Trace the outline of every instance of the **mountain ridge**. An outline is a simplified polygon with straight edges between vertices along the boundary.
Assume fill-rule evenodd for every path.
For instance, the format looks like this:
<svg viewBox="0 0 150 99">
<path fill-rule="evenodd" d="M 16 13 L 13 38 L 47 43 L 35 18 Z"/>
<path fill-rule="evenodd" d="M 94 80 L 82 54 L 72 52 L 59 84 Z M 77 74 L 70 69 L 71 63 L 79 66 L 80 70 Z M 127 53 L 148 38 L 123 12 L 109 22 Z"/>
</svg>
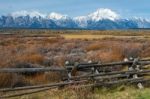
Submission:
<svg viewBox="0 0 150 99">
<path fill-rule="evenodd" d="M 60 28 L 68 29 L 66 28 L 84 29 L 98 29 L 102 30 L 115 29 L 121 29 L 140 28 L 150 28 L 150 21 L 146 19 L 138 18 L 131 18 L 129 19 L 125 18 L 121 18 L 121 16 L 115 12 L 110 9 L 102 8 L 101 8 L 97 10 L 96 11 L 85 16 L 71 17 L 67 16 L 69 15 L 64 15 L 59 13 L 53 12 L 49 14 L 46 14 L 40 13 L 36 11 L 32 11 L 30 12 L 26 11 L 14 12 L 10 14 L 1 16 L 0 19 L 0 28 L 40 28 L 61 29 Z"/>
</svg>

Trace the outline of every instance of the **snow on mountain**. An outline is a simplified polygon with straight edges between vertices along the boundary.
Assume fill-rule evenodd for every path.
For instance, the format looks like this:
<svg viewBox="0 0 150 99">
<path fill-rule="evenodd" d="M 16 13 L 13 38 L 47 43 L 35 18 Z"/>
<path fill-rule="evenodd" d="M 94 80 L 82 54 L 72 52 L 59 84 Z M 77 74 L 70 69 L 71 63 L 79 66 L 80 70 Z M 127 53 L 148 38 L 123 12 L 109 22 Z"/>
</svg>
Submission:
<svg viewBox="0 0 150 99">
<path fill-rule="evenodd" d="M 113 21 L 114 21 L 120 18 L 120 16 L 115 12 L 109 9 L 106 9 L 103 8 L 99 9 L 96 11 L 86 16 L 82 16 L 76 17 L 74 19 L 76 22 L 80 27 L 84 27 L 87 26 L 88 23 L 86 22 L 90 21 L 94 21 L 95 22 L 106 19 Z"/>
<path fill-rule="evenodd" d="M 58 13 L 53 12 L 51 13 L 47 16 L 48 19 L 57 20 L 64 20 L 68 18 L 68 16 L 67 15 L 63 15 Z"/>
<path fill-rule="evenodd" d="M 16 17 L 25 16 L 29 16 L 33 18 L 34 17 L 40 17 L 45 18 L 46 14 L 43 14 L 39 12 L 35 11 L 28 11 L 22 10 L 24 11 L 19 11 L 11 13 L 10 16 L 12 16 L 16 18 Z"/>
<path fill-rule="evenodd" d="M 129 19 L 135 21 L 137 23 L 138 27 L 143 28 L 150 28 L 150 20 L 145 18 L 138 17 L 134 17 L 131 19 Z"/>
<path fill-rule="evenodd" d="M 76 23 L 77 25 L 78 23 L 78 26 L 83 28 L 87 26 L 87 20 L 88 20 L 86 16 L 78 16 L 80 17 L 76 17 L 73 19 Z"/>
<path fill-rule="evenodd" d="M 115 12 L 110 9 L 106 9 L 103 8 L 99 9 L 95 12 L 90 14 L 89 16 L 88 14 L 88 18 L 92 20 L 97 21 L 104 19 L 108 19 L 113 21 L 117 19 L 119 19 L 119 15 Z"/>
<path fill-rule="evenodd" d="M 76 24 L 73 19 L 69 17 L 66 15 L 61 14 L 53 12 L 51 13 L 48 15 L 47 14 L 47 19 L 53 20 L 56 25 L 62 28 L 75 28 L 76 26 Z"/>
<path fill-rule="evenodd" d="M 94 12 L 85 16 L 80 16 L 72 18 L 66 15 L 61 14 L 53 12 L 49 14 L 45 14 L 35 11 L 22 11 L 14 12 L 8 15 L 1 16 L 0 19 L 0 27 L 9 27 L 26 28 L 56 28 L 54 29 L 63 28 L 67 28 L 90 29 L 121 29 L 140 28 L 150 28 L 150 20 L 148 20 L 144 18 L 121 18 L 120 15 L 110 9 L 106 9 L 102 8 Z"/>
<path fill-rule="evenodd" d="M 84 21 L 88 20 L 97 21 L 105 19 L 108 19 L 113 21 L 120 18 L 120 15 L 119 15 L 115 12 L 110 9 L 106 9 L 103 8 L 99 9 L 96 11 L 86 16 L 82 16 L 76 17 L 74 19 L 79 21 L 83 21 L 84 19 Z"/>
</svg>

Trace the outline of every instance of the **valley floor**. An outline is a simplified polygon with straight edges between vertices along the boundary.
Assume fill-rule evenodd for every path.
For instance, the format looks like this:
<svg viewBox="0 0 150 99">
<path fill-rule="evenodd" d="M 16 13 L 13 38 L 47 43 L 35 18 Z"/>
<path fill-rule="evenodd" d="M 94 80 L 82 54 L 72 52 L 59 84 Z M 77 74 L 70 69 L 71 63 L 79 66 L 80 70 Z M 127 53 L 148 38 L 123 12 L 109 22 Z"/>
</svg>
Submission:
<svg viewBox="0 0 150 99">
<path fill-rule="evenodd" d="M 9 67 L 16 67 L 23 66 L 19 63 L 27 64 L 26 63 L 38 64 L 46 67 L 55 66 L 61 67 L 65 65 L 65 61 L 69 61 L 73 62 L 77 61 L 82 62 L 86 62 L 90 60 L 95 61 L 99 61 L 99 60 L 103 63 L 107 62 L 120 61 L 127 57 L 133 56 L 134 57 L 146 58 L 150 57 L 150 31 L 145 30 L 137 31 L 93 31 L 61 30 L 58 31 L 54 30 L 0 30 L 0 68 Z M 108 88 L 98 88 L 93 91 L 91 88 L 75 88 L 69 87 L 62 89 L 58 89 L 60 90 L 55 89 L 44 92 L 42 92 L 35 94 L 23 96 L 16 98 L 11 99 L 150 99 L 150 88 L 140 89 L 142 90 L 136 88 L 132 86 L 118 86 L 120 87 L 107 89 Z M 36 85 L 45 83 L 58 82 L 62 75 L 55 73 L 51 73 L 41 74 L 43 73 L 35 75 L 24 75 L 4 74 L 0 74 L 0 87 L 10 87 L 14 85 L 19 82 L 19 84 L 26 85 Z M 121 68 L 116 68 L 119 69 Z"/>
<path fill-rule="evenodd" d="M 120 87 L 113 89 L 109 89 L 103 88 L 95 89 L 93 93 L 90 89 L 86 88 L 82 89 L 77 89 L 67 88 L 60 90 L 55 89 L 44 92 L 39 93 L 30 95 L 27 95 L 15 98 L 10 98 L 13 99 L 150 99 L 150 90 L 149 88 L 141 89 L 142 90 L 133 87 L 121 86 Z"/>
</svg>

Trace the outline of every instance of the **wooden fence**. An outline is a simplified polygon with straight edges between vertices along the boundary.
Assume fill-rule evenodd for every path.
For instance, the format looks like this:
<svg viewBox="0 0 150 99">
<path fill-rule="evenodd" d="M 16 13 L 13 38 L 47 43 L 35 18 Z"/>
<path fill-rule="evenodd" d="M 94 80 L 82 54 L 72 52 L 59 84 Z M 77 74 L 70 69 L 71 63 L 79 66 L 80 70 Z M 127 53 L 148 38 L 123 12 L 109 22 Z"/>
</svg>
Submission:
<svg viewBox="0 0 150 99">
<path fill-rule="evenodd" d="M 1 96 L 0 97 L 1 98 L 8 98 L 13 97 L 30 94 L 48 90 L 53 88 L 57 88 L 61 87 L 62 88 L 69 85 L 76 85 L 81 87 L 93 87 L 91 88 L 97 87 L 106 86 L 111 86 L 121 84 L 132 84 L 137 85 L 140 89 L 144 88 L 144 85 L 149 83 L 150 82 L 150 78 L 148 78 L 150 73 L 150 69 L 149 71 L 148 66 L 150 63 L 150 59 L 144 59 L 134 58 L 136 59 L 131 59 L 126 61 L 116 62 L 102 64 L 101 62 L 96 62 L 80 63 L 70 64 L 67 62 L 66 66 L 63 68 L 49 67 L 39 66 L 39 68 L 2 68 L 0 69 L 0 73 L 25 73 L 52 72 L 65 72 L 67 76 L 65 76 L 63 77 L 61 82 L 59 83 L 53 83 L 40 85 L 28 86 L 18 87 L 10 88 L 6 88 L 0 89 L 1 94 L 2 93 L 6 93 L 5 95 Z M 128 67 L 128 70 L 113 70 L 111 69 L 115 67 L 119 67 L 122 68 L 124 67 Z M 85 75 L 77 75 L 78 72 L 81 72 Z M 12 94 L 13 91 L 17 92 L 19 93 Z M 24 90 L 24 92 L 20 92 L 18 91 Z M 108 70 L 108 67 L 110 71 L 105 70 L 107 68 Z M 31 66 L 34 67 L 34 66 L 35 65 Z"/>
</svg>

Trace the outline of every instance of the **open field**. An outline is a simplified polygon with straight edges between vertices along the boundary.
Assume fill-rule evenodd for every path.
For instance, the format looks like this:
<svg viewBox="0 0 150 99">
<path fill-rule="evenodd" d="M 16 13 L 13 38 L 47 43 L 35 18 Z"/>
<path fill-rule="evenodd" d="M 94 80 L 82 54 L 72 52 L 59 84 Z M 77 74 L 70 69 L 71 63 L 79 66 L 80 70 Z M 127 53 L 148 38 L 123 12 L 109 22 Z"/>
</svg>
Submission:
<svg viewBox="0 0 150 99">
<path fill-rule="evenodd" d="M 103 63 L 117 61 L 121 61 L 127 57 L 137 57 L 144 58 L 150 57 L 150 30 L 120 31 L 89 31 L 65 30 L 61 31 L 49 30 L 0 30 L 0 64 L 1 68 L 8 67 L 12 68 L 17 67 L 21 68 L 22 66 L 26 66 L 25 64 L 29 63 L 41 65 L 47 67 L 53 67 L 55 66 L 60 67 L 64 67 L 66 61 L 75 62 L 88 62 L 89 60 L 96 61 L 100 61 Z M 64 89 L 58 90 L 52 90 L 40 93 L 34 94 L 30 96 L 21 96 L 22 99 L 63 99 L 149 99 L 150 95 L 150 89 L 148 88 L 141 90 L 139 90 L 133 86 L 131 87 L 120 86 L 112 89 L 103 88 L 99 89 L 95 89 L 94 92 L 87 88 L 73 88 L 68 87 Z M 36 85 L 45 83 L 55 82 L 59 82 L 59 78 L 63 77 L 63 73 L 51 73 L 47 73 L 31 74 L 25 74 L 21 75 L 17 74 L 0 74 L 1 79 L 0 83 L 0 87 L 12 87 L 17 86 Z M 121 68 L 114 68 L 117 69 L 123 69 Z M 15 99 L 21 99 L 20 98 L 13 98 Z"/>
<path fill-rule="evenodd" d="M 76 34 L 70 35 L 66 34 L 62 34 L 61 36 L 67 39 L 101 39 L 110 38 L 114 38 L 118 39 L 116 38 L 123 39 L 137 39 L 135 38 L 142 39 L 149 39 L 150 37 L 150 36 L 127 36 L 121 35 L 121 36 L 107 35 L 96 35 L 84 34 L 80 35 Z"/>
<path fill-rule="evenodd" d="M 93 92 L 87 88 L 81 89 L 66 88 L 62 90 L 56 90 L 58 89 L 47 91 L 45 91 L 40 93 L 29 95 L 24 96 L 17 98 L 10 98 L 13 99 L 21 99 L 19 98 L 24 99 L 149 99 L 150 95 L 149 92 L 150 94 L 150 89 L 148 88 L 147 88 L 143 90 L 138 90 L 137 88 L 131 87 L 126 87 L 122 86 L 116 89 L 105 89 L 107 88 L 99 89 L 95 89 L 95 91 Z"/>
</svg>

